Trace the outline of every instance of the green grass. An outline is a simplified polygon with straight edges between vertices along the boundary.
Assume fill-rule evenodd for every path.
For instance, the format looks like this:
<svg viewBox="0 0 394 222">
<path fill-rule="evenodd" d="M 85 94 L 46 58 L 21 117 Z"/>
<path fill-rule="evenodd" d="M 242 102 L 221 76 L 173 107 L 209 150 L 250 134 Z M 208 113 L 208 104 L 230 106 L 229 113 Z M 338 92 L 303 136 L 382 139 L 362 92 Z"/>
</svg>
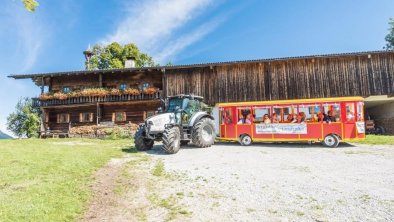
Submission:
<svg viewBox="0 0 394 222">
<path fill-rule="evenodd" d="M 131 140 L 59 139 L 49 139 L 45 140 L 33 139 L 27 139 L 25 140 L 4 140 L 0 141 L 0 221 L 73 221 L 78 218 L 86 207 L 87 202 L 91 195 L 91 190 L 89 186 L 92 182 L 94 173 L 96 170 L 104 165 L 113 157 L 120 157 L 126 152 L 130 152 Z"/>
<path fill-rule="evenodd" d="M 364 144 L 381 145 L 394 145 L 394 136 L 378 135 L 367 135 L 365 140 L 354 142 L 357 143 Z"/>
</svg>

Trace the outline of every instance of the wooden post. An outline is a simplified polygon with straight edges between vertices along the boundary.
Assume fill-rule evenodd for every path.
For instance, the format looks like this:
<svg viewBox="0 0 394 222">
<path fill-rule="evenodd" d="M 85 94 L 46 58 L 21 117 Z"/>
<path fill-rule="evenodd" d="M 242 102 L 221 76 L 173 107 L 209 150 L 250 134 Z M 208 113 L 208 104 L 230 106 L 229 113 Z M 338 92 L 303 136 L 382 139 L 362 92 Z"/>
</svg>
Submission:
<svg viewBox="0 0 394 222">
<path fill-rule="evenodd" d="M 162 96 L 164 99 L 167 95 L 167 91 L 166 93 L 167 86 L 165 85 L 167 85 L 166 78 L 166 70 L 164 68 L 160 71 L 162 71 L 162 82 L 163 86 L 162 84 L 163 91 L 162 89 L 163 94 L 162 92 Z"/>
<path fill-rule="evenodd" d="M 99 75 L 99 87 L 103 87 L 102 76 L 101 72 Z"/>
<path fill-rule="evenodd" d="M 53 81 L 52 77 L 49 77 L 48 90 L 48 92 L 51 92 L 52 90 L 52 81 Z"/>
<path fill-rule="evenodd" d="M 96 125 L 99 125 L 100 119 L 99 119 L 101 114 L 100 111 L 100 107 L 99 103 L 96 103 Z"/>
<path fill-rule="evenodd" d="M 44 77 L 41 77 L 41 94 L 44 94 L 44 86 L 45 84 Z"/>
<path fill-rule="evenodd" d="M 42 133 L 45 133 L 46 131 L 45 126 L 46 122 L 45 124 L 46 120 L 46 112 L 44 108 L 41 108 L 41 120 L 40 129 L 40 133 L 39 135 L 41 139 L 42 137 Z"/>
</svg>

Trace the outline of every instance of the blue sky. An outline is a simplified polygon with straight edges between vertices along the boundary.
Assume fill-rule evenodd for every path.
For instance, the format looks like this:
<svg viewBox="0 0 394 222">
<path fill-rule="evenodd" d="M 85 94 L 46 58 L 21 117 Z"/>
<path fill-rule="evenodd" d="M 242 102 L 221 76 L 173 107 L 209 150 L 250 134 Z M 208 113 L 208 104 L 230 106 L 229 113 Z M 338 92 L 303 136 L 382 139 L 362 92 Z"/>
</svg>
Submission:
<svg viewBox="0 0 394 222">
<path fill-rule="evenodd" d="M 247 0 L 243 1 L 229 0 L 108 0 L 104 1 L 90 0 L 38 0 L 40 4 L 35 13 L 28 13 L 22 6 L 20 0 L 3 0 L 0 16 L 0 129 L 5 131 L 6 116 L 13 111 L 18 98 L 25 96 L 37 96 L 40 91 L 30 80 L 14 80 L 5 77 L 9 74 L 30 73 L 75 70 L 83 69 L 84 60 L 82 52 L 90 44 L 117 41 L 123 43 L 134 42 L 145 52 L 153 56 L 157 62 L 164 64 L 170 61 L 176 64 L 180 64 L 295 56 L 318 54 L 379 50 L 385 45 L 384 37 L 388 32 L 388 19 L 394 16 L 394 1 L 390 0 L 318 0 Z"/>
</svg>

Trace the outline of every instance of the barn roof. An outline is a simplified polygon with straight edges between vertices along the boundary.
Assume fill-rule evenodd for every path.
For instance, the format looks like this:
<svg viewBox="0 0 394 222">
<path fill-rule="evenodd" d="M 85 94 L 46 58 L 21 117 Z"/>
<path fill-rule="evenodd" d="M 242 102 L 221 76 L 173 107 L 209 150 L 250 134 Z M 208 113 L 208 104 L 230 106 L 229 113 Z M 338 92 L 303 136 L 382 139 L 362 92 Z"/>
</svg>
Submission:
<svg viewBox="0 0 394 222">
<path fill-rule="evenodd" d="M 189 68 L 197 68 L 213 66 L 218 66 L 236 64 L 263 62 L 283 61 L 305 59 L 321 58 L 344 57 L 372 55 L 377 54 L 394 53 L 394 50 L 381 50 L 379 51 L 372 51 L 356 52 L 346 53 L 326 54 L 318 55 L 298 56 L 292 57 L 270 58 L 264 59 L 246 60 L 230 61 L 220 62 L 204 63 L 190 64 L 167 66 L 146 67 L 134 68 L 123 68 L 113 69 L 91 70 L 65 71 L 59 72 L 38 73 L 32 74 L 12 74 L 8 76 L 9 78 L 20 79 L 26 79 L 31 78 L 33 79 L 41 77 L 50 77 L 67 75 L 94 74 L 116 73 L 127 72 L 139 71 L 166 70 L 171 70 Z"/>
</svg>

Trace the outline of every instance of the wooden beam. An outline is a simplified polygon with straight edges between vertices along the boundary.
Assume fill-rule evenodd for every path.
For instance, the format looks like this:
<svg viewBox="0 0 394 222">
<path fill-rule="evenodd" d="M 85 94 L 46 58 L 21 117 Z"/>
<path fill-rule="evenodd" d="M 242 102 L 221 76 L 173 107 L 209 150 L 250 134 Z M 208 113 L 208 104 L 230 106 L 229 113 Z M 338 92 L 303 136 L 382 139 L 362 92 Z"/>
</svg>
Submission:
<svg viewBox="0 0 394 222">
<path fill-rule="evenodd" d="M 102 76 L 101 72 L 99 75 L 99 87 L 103 87 Z"/>
</svg>

